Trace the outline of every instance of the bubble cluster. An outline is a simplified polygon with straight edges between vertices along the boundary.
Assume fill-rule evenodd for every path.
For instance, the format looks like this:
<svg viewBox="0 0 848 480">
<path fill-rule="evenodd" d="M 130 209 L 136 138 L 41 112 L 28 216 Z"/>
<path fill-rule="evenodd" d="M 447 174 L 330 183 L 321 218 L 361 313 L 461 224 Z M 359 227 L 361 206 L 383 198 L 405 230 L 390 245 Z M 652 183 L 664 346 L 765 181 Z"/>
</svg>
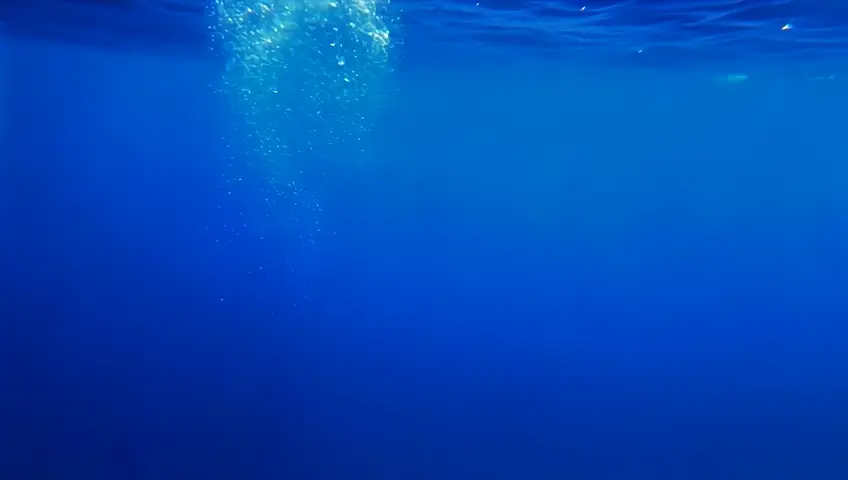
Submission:
<svg viewBox="0 0 848 480">
<path fill-rule="evenodd" d="M 391 23 L 386 16 L 386 4 L 376 0 L 215 0 L 212 12 L 216 47 L 225 57 L 226 64 L 220 82 L 220 90 L 228 101 L 228 124 L 227 141 L 232 169 L 230 183 L 249 182 L 251 202 L 265 213 L 272 229 L 278 223 L 295 228 L 303 238 L 312 238 L 320 232 L 322 204 L 319 198 L 323 178 L 337 173 L 340 164 L 360 165 L 367 160 L 368 135 L 389 85 L 392 72 L 390 30 Z"/>
</svg>

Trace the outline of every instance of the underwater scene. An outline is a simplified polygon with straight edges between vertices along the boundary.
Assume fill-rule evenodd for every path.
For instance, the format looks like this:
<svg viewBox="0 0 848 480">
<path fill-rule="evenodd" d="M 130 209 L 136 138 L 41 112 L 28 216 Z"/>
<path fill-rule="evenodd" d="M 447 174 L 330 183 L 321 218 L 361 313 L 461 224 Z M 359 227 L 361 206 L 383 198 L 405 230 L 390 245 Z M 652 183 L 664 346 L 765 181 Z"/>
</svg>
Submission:
<svg viewBox="0 0 848 480">
<path fill-rule="evenodd" d="M 0 6 L 0 480 L 844 480 L 848 472 L 848 3 L 840 0 L 216 0 L 5 0 Z"/>
</svg>

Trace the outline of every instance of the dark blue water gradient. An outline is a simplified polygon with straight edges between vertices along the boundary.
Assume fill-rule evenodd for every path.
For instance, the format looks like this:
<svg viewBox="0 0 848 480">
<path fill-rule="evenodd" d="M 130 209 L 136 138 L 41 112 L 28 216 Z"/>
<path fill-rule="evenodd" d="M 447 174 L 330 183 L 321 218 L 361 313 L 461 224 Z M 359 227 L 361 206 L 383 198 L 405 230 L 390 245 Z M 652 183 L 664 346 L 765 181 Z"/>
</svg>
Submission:
<svg viewBox="0 0 848 480">
<path fill-rule="evenodd" d="M 584 59 L 647 64 L 676 64 L 709 61 L 747 61 L 783 59 L 815 61 L 838 61 L 848 56 L 848 2 L 836 0 L 582 0 L 549 1 L 531 0 L 395 0 L 387 10 L 387 16 L 398 17 L 395 38 L 402 39 L 402 49 L 406 57 L 457 56 L 465 59 L 494 53 L 507 57 L 549 57 L 565 60 Z M 54 37 L 110 45 L 129 43 L 149 48 L 180 45 L 208 51 L 209 38 L 206 0 L 126 0 L 115 2 L 96 0 L 11 0 L 0 5 L 0 21 L 5 20 L 17 33 Z"/>
<path fill-rule="evenodd" d="M 238 203 L 222 202 L 220 173 L 229 171 L 216 145 L 223 130 L 208 82 L 217 75 L 209 62 L 126 54 L 127 43 L 172 52 L 173 44 L 207 48 L 204 14 L 127 3 L 72 6 L 34 0 L 9 7 L 18 30 L 70 39 L 113 46 L 117 54 L 38 42 L 8 51 L 1 150 L 3 169 L 0 296 L 0 479 L 291 479 L 295 480 L 566 479 L 848 479 L 846 248 L 848 225 L 843 114 L 847 97 L 841 82 L 800 82 L 773 76 L 725 90 L 696 73 L 572 69 L 571 58 L 670 65 L 709 61 L 842 60 L 843 56 L 842 3 L 603 3 L 579 4 L 395 2 L 402 59 L 429 72 L 400 72 L 401 93 L 377 130 L 379 160 L 358 180 L 326 179 L 328 223 L 341 234 L 322 244 L 322 271 L 305 281 L 286 254 L 299 245 L 293 239 L 212 241 L 234 221 L 245 222 Z M 530 60 L 519 75 L 502 68 L 433 69 L 436 52 L 467 59 L 496 54 Z M 261 191 L 252 183 L 243 193 L 261 204 Z M 254 267 L 271 265 L 269 277 L 252 274 Z M 531 61 L 543 57 L 565 59 L 561 64 Z"/>
</svg>

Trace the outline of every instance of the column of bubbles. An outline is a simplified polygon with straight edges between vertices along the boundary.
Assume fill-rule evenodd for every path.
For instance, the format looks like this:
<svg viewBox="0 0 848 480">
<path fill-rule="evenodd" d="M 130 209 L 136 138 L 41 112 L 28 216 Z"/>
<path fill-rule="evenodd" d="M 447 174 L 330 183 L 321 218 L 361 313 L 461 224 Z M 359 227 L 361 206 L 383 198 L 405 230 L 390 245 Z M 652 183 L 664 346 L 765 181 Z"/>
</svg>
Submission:
<svg viewBox="0 0 848 480">
<path fill-rule="evenodd" d="M 268 224 L 258 228 L 292 227 L 304 238 L 314 242 L 321 233 L 322 204 L 319 184 L 322 177 L 336 174 L 341 167 L 368 168 L 368 134 L 390 85 L 392 71 L 390 31 L 395 23 L 386 14 L 388 5 L 376 0 L 215 0 L 212 10 L 215 49 L 225 57 L 226 65 L 219 83 L 220 90 L 227 100 L 229 112 L 227 139 L 232 174 L 225 180 L 235 189 L 238 183 L 248 182 L 257 195 L 246 208 L 265 212 Z"/>
</svg>

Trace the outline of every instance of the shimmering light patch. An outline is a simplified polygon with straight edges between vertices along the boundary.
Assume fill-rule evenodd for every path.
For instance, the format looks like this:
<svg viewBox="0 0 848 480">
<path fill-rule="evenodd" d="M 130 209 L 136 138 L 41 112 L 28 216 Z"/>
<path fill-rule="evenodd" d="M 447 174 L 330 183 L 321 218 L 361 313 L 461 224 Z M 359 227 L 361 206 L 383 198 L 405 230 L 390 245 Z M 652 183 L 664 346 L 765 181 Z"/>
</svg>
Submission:
<svg viewBox="0 0 848 480">
<path fill-rule="evenodd" d="M 738 73 L 736 74 L 730 74 L 726 75 L 725 80 L 728 83 L 740 83 L 748 80 L 748 75 L 743 73 Z"/>
<path fill-rule="evenodd" d="M 389 21 L 382 15 L 388 5 L 376 0 L 214 0 L 214 11 L 217 48 L 226 54 L 226 66 L 221 83 L 223 93 L 231 100 L 232 118 L 229 142 L 232 163 L 242 170 L 232 175 L 231 182 L 244 182 L 244 177 L 253 177 L 265 207 L 271 229 L 275 222 L 295 224 L 300 235 L 309 238 L 320 233 L 322 204 L 319 200 L 322 178 L 337 174 L 341 166 L 361 165 L 368 160 L 367 137 L 387 89 L 391 71 Z"/>
</svg>

